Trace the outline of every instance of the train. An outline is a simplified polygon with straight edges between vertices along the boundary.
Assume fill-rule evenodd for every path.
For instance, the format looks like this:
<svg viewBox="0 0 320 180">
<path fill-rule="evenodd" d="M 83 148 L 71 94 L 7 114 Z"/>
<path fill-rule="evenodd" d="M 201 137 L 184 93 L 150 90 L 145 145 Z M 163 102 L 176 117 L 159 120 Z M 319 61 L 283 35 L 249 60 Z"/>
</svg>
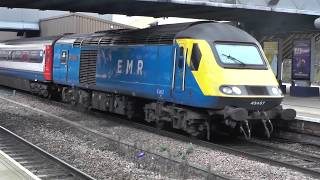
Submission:
<svg viewBox="0 0 320 180">
<path fill-rule="evenodd" d="M 4 41 L 0 43 L 0 84 L 6 86 L 31 92 L 43 97 L 59 97 L 61 101 L 91 109 L 113 113 L 125 116 L 130 119 L 139 118 L 160 128 L 168 128 L 181 130 L 195 137 L 211 139 L 215 132 L 226 132 L 232 134 L 242 135 L 249 140 L 253 131 L 261 132 L 262 127 L 265 136 L 270 137 L 274 129 L 273 121 L 294 119 L 296 115 L 295 109 L 282 109 L 281 102 L 284 96 L 258 41 L 248 33 L 238 28 L 228 24 L 209 21 L 185 23 L 155 26 L 143 29 L 129 29 L 101 31 L 89 34 L 75 34 Z"/>
</svg>

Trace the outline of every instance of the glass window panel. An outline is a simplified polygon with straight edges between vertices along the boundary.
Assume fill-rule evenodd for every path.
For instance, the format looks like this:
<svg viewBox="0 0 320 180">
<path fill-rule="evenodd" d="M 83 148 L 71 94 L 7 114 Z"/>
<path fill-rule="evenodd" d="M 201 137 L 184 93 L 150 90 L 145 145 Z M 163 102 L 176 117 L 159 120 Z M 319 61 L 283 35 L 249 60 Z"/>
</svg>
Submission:
<svg viewBox="0 0 320 180">
<path fill-rule="evenodd" d="M 238 64 L 247 65 L 263 65 L 265 64 L 257 47 L 253 45 L 235 44 L 219 44 L 219 43 L 215 45 L 216 49 L 221 62 L 224 64 L 234 65 Z"/>
</svg>

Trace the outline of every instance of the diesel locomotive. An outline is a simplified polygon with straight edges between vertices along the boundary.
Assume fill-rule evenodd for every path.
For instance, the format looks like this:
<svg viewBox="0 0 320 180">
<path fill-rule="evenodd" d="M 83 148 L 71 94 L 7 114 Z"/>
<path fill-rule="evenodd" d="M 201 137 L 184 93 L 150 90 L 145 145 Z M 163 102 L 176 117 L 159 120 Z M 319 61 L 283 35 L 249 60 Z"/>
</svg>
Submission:
<svg viewBox="0 0 320 180">
<path fill-rule="evenodd" d="M 282 109 L 281 104 L 283 96 L 276 79 L 257 40 L 242 30 L 228 24 L 211 22 L 197 22 L 157 26 L 144 29 L 133 29 L 113 30 L 97 32 L 92 34 L 70 35 L 7 41 L 0 43 L 0 84 L 16 88 L 26 90 L 44 97 L 59 96 L 62 101 L 90 108 L 127 116 L 128 118 L 139 117 L 160 127 L 168 127 L 182 130 L 193 136 L 210 138 L 213 132 L 220 131 L 241 133 L 248 139 L 255 127 L 261 127 L 269 138 L 274 128 L 271 120 L 286 119 L 294 119 L 296 114 L 293 109 Z"/>
</svg>

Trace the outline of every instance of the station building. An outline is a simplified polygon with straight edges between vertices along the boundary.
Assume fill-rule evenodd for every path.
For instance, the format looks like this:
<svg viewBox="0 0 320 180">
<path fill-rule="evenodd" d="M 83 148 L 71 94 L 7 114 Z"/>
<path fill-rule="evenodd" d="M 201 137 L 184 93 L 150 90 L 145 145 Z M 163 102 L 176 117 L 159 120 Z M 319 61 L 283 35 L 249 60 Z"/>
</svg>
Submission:
<svg viewBox="0 0 320 180">
<path fill-rule="evenodd" d="M 40 25 L 40 36 L 49 36 L 62 34 L 69 33 L 83 34 L 84 33 L 91 33 L 99 31 L 115 29 L 130 29 L 134 28 L 134 27 L 114 22 L 111 21 L 90 16 L 79 13 L 71 13 L 71 14 L 41 19 L 39 23 Z"/>
<path fill-rule="evenodd" d="M 102 15 L 94 13 L 71 13 L 63 11 L 44 11 L 29 9 L 12 9 L 4 8 L 0 7 L 0 41 L 5 40 L 39 36 L 43 36 L 56 35 L 68 33 L 91 33 L 97 31 L 113 29 L 133 28 L 134 27 L 114 22 L 112 22 L 112 15 Z"/>
</svg>

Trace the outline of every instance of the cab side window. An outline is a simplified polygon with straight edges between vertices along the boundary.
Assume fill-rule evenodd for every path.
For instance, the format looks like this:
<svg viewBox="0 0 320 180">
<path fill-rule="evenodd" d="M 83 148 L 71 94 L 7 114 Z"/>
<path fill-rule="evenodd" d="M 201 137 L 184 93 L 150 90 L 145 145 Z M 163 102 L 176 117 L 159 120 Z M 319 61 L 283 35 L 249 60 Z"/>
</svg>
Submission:
<svg viewBox="0 0 320 180">
<path fill-rule="evenodd" d="M 192 71 L 197 71 L 199 67 L 202 55 L 198 44 L 196 43 L 194 44 L 193 45 L 192 52 L 191 56 L 190 65 Z"/>
<path fill-rule="evenodd" d="M 68 56 L 68 51 L 62 50 L 64 51 L 61 51 L 60 63 L 62 64 L 66 64 Z"/>
<path fill-rule="evenodd" d="M 184 60 L 184 49 L 185 48 L 181 47 L 179 49 L 179 58 L 178 56 L 179 60 L 178 62 L 178 66 L 181 70 L 183 68 Z"/>
</svg>

